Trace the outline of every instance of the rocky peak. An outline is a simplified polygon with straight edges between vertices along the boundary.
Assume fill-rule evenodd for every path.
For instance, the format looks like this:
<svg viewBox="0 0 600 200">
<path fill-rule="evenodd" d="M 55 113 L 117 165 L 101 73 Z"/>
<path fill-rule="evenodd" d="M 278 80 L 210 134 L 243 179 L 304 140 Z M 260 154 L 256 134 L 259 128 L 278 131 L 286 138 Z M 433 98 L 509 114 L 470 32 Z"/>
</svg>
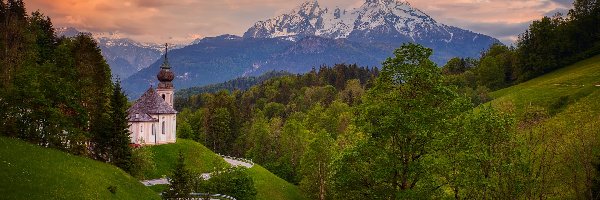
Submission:
<svg viewBox="0 0 600 200">
<path fill-rule="evenodd" d="M 316 17 L 321 11 L 318 1 L 314 0 L 310 1 L 307 1 L 303 3 L 292 11 L 291 14 L 295 14 L 295 13 L 310 17 Z"/>
<path fill-rule="evenodd" d="M 354 33 L 367 31 L 384 32 L 402 36 L 394 36 L 397 38 L 411 38 L 414 42 L 419 36 L 427 34 L 419 34 L 418 32 L 433 30 L 438 31 L 444 31 L 445 25 L 439 24 L 426 14 L 417 9 L 412 7 L 408 2 L 395 0 L 366 0 L 362 6 L 348 11 L 338 8 L 331 10 L 327 8 L 320 7 L 316 0 L 311 0 L 301 4 L 290 12 L 264 21 L 259 21 L 244 34 L 244 37 L 265 38 L 276 38 L 280 37 L 291 38 L 297 40 L 307 36 L 318 36 L 336 39 L 343 38 L 349 38 Z M 444 33 L 439 35 L 449 36 L 452 34 Z M 421 28 L 430 29 L 425 30 Z"/>
<path fill-rule="evenodd" d="M 404 2 L 401 2 L 397 0 L 366 0 L 365 3 L 365 4 L 370 5 L 390 6 L 394 6 L 398 4 L 404 4 Z"/>
</svg>

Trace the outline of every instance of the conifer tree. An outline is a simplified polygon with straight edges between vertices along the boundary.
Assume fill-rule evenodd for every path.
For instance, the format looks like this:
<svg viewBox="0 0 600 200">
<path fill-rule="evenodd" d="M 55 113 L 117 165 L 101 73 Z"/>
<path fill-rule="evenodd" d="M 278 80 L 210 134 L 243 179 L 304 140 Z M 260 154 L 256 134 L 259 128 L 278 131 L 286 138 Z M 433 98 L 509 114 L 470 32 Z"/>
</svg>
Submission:
<svg viewBox="0 0 600 200">
<path fill-rule="evenodd" d="M 178 155 L 178 160 L 174 169 L 173 170 L 173 175 L 169 179 L 170 184 L 170 188 L 163 193 L 163 198 L 168 199 L 174 198 L 179 199 L 184 198 L 182 199 L 190 198 L 190 194 L 192 191 L 192 180 L 190 172 L 186 169 L 185 162 L 184 154 L 180 151 Z"/>
<path fill-rule="evenodd" d="M 131 140 L 128 128 L 127 99 L 123 92 L 120 84 L 120 80 L 117 80 L 114 84 L 113 92 L 110 104 L 111 106 L 111 119 L 112 123 L 110 139 L 112 140 L 110 144 L 111 148 L 111 162 L 125 171 L 130 172 L 131 170 L 131 162 L 132 150 L 129 145 Z"/>
</svg>

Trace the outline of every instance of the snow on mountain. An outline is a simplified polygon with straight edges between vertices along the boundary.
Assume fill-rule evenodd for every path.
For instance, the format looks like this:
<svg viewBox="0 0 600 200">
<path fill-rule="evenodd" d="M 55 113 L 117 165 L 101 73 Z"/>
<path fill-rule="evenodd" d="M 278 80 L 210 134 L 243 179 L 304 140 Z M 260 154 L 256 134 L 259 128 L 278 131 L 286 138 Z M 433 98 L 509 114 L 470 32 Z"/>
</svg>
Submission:
<svg viewBox="0 0 600 200">
<path fill-rule="evenodd" d="M 379 35 L 392 36 L 400 40 L 414 42 L 434 42 L 438 41 L 448 43 L 453 41 L 455 35 L 464 31 L 464 30 L 439 23 L 428 15 L 418 9 L 411 6 L 408 2 L 395 0 L 365 0 L 362 6 L 349 10 L 337 8 L 333 9 L 321 7 L 317 0 L 312 0 L 304 3 L 289 12 L 264 21 L 259 21 L 243 35 L 247 38 L 268 38 L 291 37 L 296 40 L 308 36 L 318 36 L 336 39 L 345 38 L 359 40 L 377 40 Z M 472 38 L 484 36 L 479 34 L 472 33 Z M 390 39 L 385 37 L 384 42 Z"/>
<path fill-rule="evenodd" d="M 116 31 L 111 33 L 91 33 L 91 36 L 97 41 L 102 53 L 110 67 L 113 75 L 124 79 L 141 70 L 146 68 L 159 59 L 164 52 L 164 46 L 152 43 L 142 43 L 125 37 Z M 62 27 L 55 30 L 57 36 L 73 37 L 82 32 L 71 27 Z"/>
<path fill-rule="evenodd" d="M 241 76 L 258 75 L 270 71 L 287 71 L 293 73 L 303 73 L 309 71 L 314 67 L 325 65 L 332 66 L 338 63 L 352 63 L 361 66 L 379 67 L 382 61 L 393 55 L 394 50 L 407 42 L 417 43 L 434 50 L 431 60 L 441 66 L 454 57 L 476 57 L 491 45 L 500 41 L 491 37 L 466 30 L 441 24 L 423 12 L 413 7 L 407 2 L 392 0 L 364 0 L 363 4 L 357 8 L 349 9 L 336 8 L 332 9 L 323 7 L 315 0 L 310 0 L 288 12 L 264 21 L 259 21 L 249 28 L 243 37 L 228 35 L 198 39 L 189 46 L 170 52 L 170 61 L 177 78 L 173 82 L 179 88 L 183 88 L 222 82 Z M 141 70 L 127 79 L 123 83 L 125 90 L 129 92 L 131 98 L 136 98 L 154 81 L 162 61 L 158 60 L 148 68 Z"/>
</svg>

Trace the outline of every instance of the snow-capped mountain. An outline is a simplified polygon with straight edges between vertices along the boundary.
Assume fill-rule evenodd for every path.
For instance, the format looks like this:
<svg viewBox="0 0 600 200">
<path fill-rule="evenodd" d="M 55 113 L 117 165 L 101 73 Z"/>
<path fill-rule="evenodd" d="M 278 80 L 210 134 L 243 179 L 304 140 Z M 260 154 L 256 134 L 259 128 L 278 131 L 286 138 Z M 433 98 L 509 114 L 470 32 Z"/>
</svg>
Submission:
<svg viewBox="0 0 600 200">
<path fill-rule="evenodd" d="M 356 64 L 362 66 L 379 67 L 384 60 L 393 55 L 394 50 L 407 42 L 414 42 L 433 49 L 434 53 L 430 58 L 440 66 L 453 57 L 478 57 L 480 53 L 498 40 L 488 36 L 439 23 L 431 17 L 407 3 L 394 0 L 366 0 L 360 7 L 348 10 L 337 8 L 332 9 L 321 7 L 317 1 L 312 0 L 302 4 L 289 12 L 264 21 L 259 21 L 246 32 L 243 37 L 228 35 L 198 39 L 189 46 L 169 52 L 169 60 L 177 77 L 173 82 L 178 89 L 222 82 L 242 76 L 252 76 L 271 71 L 285 71 L 293 73 L 303 73 L 322 65 L 332 66 L 339 63 Z M 148 86 L 156 84 L 156 75 L 160 69 L 162 60 L 158 60 L 148 68 L 141 70 L 124 81 L 124 87 L 130 98 L 135 98 L 142 94 Z"/>
<path fill-rule="evenodd" d="M 111 68 L 113 76 L 117 76 L 122 79 L 124 79 L 141 70 L 148 67 L 153 63 L 160 58 L 164 51 L 164 46 L 151 43 L 141 43 L 125 37 L 118 33 L 91 33 L 92 37 L 97 41 L 102 53 Z M 55 33 L 59 36 L 72 37 L 80 33 L 77 29 L 70 27 L 66 27 L 62 28 L 57 28 Z"/>
<path fill-rule="evenodd" d="M 407 2 L 395 0 L 366 0 L 360 7 L 349 10 L 337 8 L 332 9 L 321 7 L 317 0 L 311 0 L 300 5 L 288 13 L 263 21 L 259 21 L 243 35 L 247 38 L 287 38 L 291 40 L 296 40 L 308 36 L 318 36 L 335 39 L 345 38 L 351 40 L 373 42 L 411 42 L 436 44 L 434 43 L 452 43 L 456 40 L 469 40 L 473 41 L 482 39 L 488 42 L 498 42 L 497 40 L 488 36 L 475 33 L 439 23 L 431 17 L 418 9 L 413 7 Z"/>
</svg>

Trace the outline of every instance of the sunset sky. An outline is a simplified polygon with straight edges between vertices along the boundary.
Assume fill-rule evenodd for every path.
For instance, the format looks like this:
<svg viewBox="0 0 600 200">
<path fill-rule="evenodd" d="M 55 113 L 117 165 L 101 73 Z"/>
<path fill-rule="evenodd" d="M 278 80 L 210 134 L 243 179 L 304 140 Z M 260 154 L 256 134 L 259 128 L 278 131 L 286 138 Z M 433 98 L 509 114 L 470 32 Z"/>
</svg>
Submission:
<svg viewBox="0 0 600 200">
<path fill-rule="evenodd" d="M 139 41 L 161 43 L 165 42 L 182 44 L 190 42 L 197 38 L 227 34 L 241 35 L 256 22 L 289 11 L 306 0 L 24 0 L 29 11 L 39 10 L 43 13 L 52 18 L 55 27 L 72 27 L 82 30 L 93 32 L 116 32 Z M 550 16 L 557 12 L 564 12 L 570 8 L 573 0 L 411 0 L 411 5 L 422 10 L 438 21 L 446 24 L 463 28 L 495 37 L 506 43 L 510 43 L 515 40 L 517 35 L 525 30 L 530 22 L 545 15 Z M 366 0 L 319 0 L 320 5 L 327 7 L 351 8 L 358 7 Z"/>
</svg>

